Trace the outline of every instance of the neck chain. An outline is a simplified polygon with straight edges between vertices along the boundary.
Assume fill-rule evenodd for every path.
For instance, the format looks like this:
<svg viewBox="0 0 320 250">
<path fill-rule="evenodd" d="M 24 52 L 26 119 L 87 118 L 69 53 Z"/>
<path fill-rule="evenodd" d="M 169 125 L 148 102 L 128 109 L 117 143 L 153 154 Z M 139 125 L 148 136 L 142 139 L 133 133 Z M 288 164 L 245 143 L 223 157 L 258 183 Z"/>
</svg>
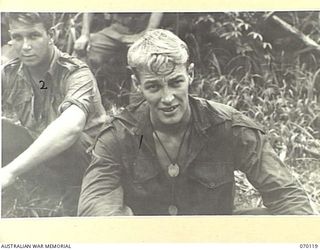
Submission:
<svg viewBox="0 0 320 250">
<path fill-rule="evenodd" d="M 189 129 L 191 122 L 190 122 L 185 130 L 179 146 L 178 152 L 176 157 L 174 158 L 176 159 L 172 159 L 165 147 L 160 139 L 158 134 L 154 128 L 151 121 L 151 125 L 155 135 L 161 146 L 166 155 L 170 162 L 170 164 L 168 167 L 168 172 L 169 176 L 174 177 L 178 176 L 179 174 L 180 169 L 178 164 L 177 163 L 177 162 L 179 158 L 181 149 L 185 139 L 187 132 Z"/>
</svg>

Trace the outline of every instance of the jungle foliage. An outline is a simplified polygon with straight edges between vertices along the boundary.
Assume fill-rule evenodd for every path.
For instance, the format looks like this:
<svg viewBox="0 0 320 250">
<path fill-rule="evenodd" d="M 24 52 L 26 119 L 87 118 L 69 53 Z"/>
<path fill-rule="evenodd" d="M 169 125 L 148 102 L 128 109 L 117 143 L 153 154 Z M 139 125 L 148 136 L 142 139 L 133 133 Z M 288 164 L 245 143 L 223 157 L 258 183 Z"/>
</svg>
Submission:
<svg viewBox="0 0 320 250">
<path fill-rule="evenodd" d="M 318 211 L 320 211 L 320 55 L 320 12 L 307 11 L 309 12 L 237 12 L 219 13 L 168 13 L 164 15 L 163 25 L 177 34 L 186 41 L 190 48 L 191 60 L 196 64 L 196 78 L 191 87 L 191 92 L 196 95 L 232 106 L 259 122 L 267 132 L 272 145 L 280 157 L 303 185 Z M 21 179 L 13 188 L 20 195 L 11 201 L 3 215 L 7 217 L 52 216 L 63 216 L 75 213 L 63 203 L 64 194 L 49 200 L 45 197 L 41 197 L 41 189 Z M 72 53 L 73 42 L 79 34 L 81 27 L 81 13 L 56 14 L 56 26 L 59 36 L 58 45 L 60 49 Z M 262 206 L 262 201 L 258 193 L 248 182 L 241 173 L 236 173 L 237 189 L 236 203 L 238 207 Z M 96 29 L 105 25 L 98 17 L 95 22 Z"/>
</svg>

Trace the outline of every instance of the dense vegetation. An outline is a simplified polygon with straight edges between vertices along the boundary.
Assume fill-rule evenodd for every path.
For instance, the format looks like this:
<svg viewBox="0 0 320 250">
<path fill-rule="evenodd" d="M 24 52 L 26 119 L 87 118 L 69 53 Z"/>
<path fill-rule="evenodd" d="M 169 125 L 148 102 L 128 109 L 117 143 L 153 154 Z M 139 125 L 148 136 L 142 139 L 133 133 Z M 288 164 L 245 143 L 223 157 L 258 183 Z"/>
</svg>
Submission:
<svg viewBox="0 0 320 250">
<path fill-rule="evenodd" d="M 274 13 L 256 12 L 242 12 L 238 13 L 172 13 L 164 15 L 164 26 L 178 34 L 189 44 L 192 60 L 196 66 L 196 78 L 190 90 L 193 94 L 218 101 L 232 106 L 261 123 L 267 132 L 271 142 L 277 153 L 303 185 L 318 211 L 320 211 L 320 55 L 320 12 L 278 12 Z M 16 198 L 4 198 L 3 202 L 8 202 L 3 215 L 8 217 L 23 216 L 60 216 L 72 214 L 73 210 L 68 208 L 63 202 L 65 195 L 57 194 L 52 200 L 41 196 L 41 189 L 30 182 L 20 179 L 9 193 L 13 192 L 17 194 Z M 79 33 L 81 25 L 81 14 L 59 14 L 56 20 L 57 28 L 60 32 L 58 46 L 65 51 L 72 52 L 72 42 Z M 262 206 L 262 201 L 259 195 L 248 182 L 241 173 L 236 173 L 237 189 L 236 203 L 238 207 Z M 98 18 L 95 26 L 100 24 Z"/>
</svg>

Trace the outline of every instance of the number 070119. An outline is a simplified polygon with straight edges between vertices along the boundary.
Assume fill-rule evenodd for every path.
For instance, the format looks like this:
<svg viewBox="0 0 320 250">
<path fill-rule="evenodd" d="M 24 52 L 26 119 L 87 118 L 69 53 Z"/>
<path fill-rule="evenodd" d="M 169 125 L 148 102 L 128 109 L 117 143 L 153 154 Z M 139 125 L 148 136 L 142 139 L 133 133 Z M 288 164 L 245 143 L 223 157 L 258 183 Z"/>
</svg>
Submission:
<svg viewBox="0 0 320 250">
<path fill-rule="evenodd" d="M 301 244 L 299 245 L 301 249 L 317 249 L 318 248 L 318 244 Z"/>
</svg>

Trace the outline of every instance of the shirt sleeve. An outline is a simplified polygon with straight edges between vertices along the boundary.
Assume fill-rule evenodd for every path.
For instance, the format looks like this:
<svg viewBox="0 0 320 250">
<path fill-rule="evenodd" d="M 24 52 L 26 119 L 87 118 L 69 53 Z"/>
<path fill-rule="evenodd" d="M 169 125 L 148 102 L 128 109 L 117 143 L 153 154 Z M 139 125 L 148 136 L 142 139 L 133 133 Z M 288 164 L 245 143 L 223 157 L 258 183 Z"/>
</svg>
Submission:
<svg viewBox="0 0 320 250">
<path fill-rule="evenodd" d="M 235 160 L 238 164 L 240 171 L 244 172 L 252 185 L 260 192 L 265 206 L 269 209 L 272 214 L 285 215 L 301 215 L 314 214 L 310 201 L 306 193 L 295 177 L 291 173 L 289 169 L 283 163 L 278 157 L 267 140 L 265 135 L 258 130 L 246 127 L 236 126 L 234 129 L 235 143 L 234 143 L 236 155 Z"/>
<path fill-rule="evenodd" d="M 12 82 L 11 89 L 10 87 L 8 78 L 8 74 L 5 72 L 5 68 L 4 65 L 1 69 L 1 108 L 2 112 L 1 116 L 4 117 L 11 117 L 15 112 L 13 106 L 8 102 L 8 98 L 12 91 L 13 80 Z"/>
<path fill-rule="evenodd" d="M 2 113 L 4 112 L 7 107 L 6 108 L 7 92 L 7 82 L 5 73 L 3 67 L 1 67 L 1 95 Z"/>
<path fill-rule="evenodd" d="M 67 77 L 65 85 L 66 85 L 66 93 L 65 98 L 59 107 L 59 112 L 61 113 L 65 111 L 69 107 L 73 104 L 78 106 L 85 113 L 87 118 L 90 113 L 94 112 L 94 104 L 93 106 L 94 98 L 94 93 L 95 79 L 90 70 L 86 68 L 81 68 L 76 71 L 72 73 Z"/>
<path fill-rule="evenodd" d="M 108 129 L 98 137 L 92 152 L 92 160 L 85 174 L 82 185 L 78 208 L 78 216 L 99 216 L 122 215 L 132 215 L 130 208 L 124 205 L 123 192 L 121 184 L 121 179 L 122 167 L 120 161 L 118 142 L 113 131 Z"/>
</svg>

